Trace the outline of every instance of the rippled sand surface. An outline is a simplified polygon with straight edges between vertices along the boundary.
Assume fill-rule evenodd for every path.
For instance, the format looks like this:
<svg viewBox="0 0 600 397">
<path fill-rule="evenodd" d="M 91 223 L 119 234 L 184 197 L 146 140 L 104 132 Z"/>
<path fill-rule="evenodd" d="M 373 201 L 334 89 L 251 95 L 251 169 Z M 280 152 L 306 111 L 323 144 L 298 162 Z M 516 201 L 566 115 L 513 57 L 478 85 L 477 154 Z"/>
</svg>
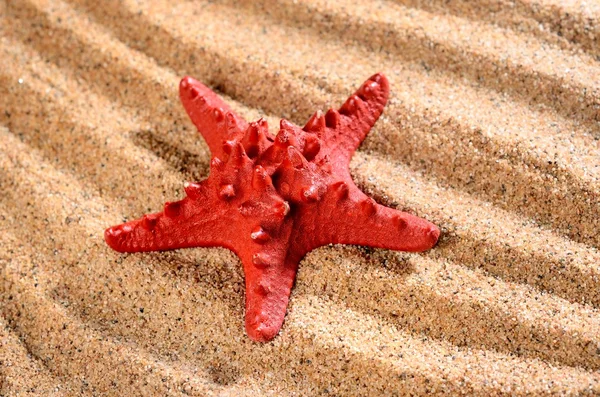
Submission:
<svg viewBox="0 0 600 397">
<path fill-rule="evenodd" d="M 183 1 L 1 0 L 0 17 L 0 395 L 264 395 L 539 394 L 600 394 L 600 122 L 600 5 L 594 1 L 524 0 L 468 0 L 327 1 L 323 0 Z M 163 202 L 183 197 L 183 181 L 206 178 L 210 153 L 178 101 L 178 81 L 189 74 L 211 86 L 249 120 L 265 115 L 273 127 L 282 116 L 302 125 L 315 110 L 340 105 L 367 77 L 380 70 L 389 77 L 392 93 L 384 114 L 353 159 L 351 172 L 358 185 L 380 202 L 430 219 L 444 230 L 438 247 L 424 254 L 408 254 L 353 246 L 329 246 L 313 251 L 302 261 L 283 330 L 270 344 L 255 344 L 245 336 L 243 322 L 244 283 L 240 263 L 231 252 L 219 248 L 125 255 L 110 250 L 102 240 L 105 227 L 161 209 Z"/>
</svg>

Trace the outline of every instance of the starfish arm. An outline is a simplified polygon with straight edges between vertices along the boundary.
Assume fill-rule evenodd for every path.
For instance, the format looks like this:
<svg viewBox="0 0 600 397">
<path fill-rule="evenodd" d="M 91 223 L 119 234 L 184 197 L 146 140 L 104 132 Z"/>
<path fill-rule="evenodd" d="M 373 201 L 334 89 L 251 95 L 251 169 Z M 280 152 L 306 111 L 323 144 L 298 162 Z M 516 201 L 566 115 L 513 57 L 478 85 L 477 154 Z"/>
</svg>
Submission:
<svg viewBox="0 0 600 397">
<path fill-rule="evenodd" d="M 233 250 L 239 257 L 244 268 L 246 290 L 245 315 L 245 325 L 248 336 L 258 342 L 265 342 L 274 338 L 282 327 L 286 312 L 289 298 L 294 283 L 300 257 L 288 243 L 293 223 L 291 219 L 279 227 L 268 227 L 264 229 L 258 226 L 252 229 L 249 240 L 239 238 Z M 244 233 L 249 232 L 248 228 Z"/>
<path fill-rule="evenodd" d="M 274 338 L 280 330 L 283 324 L 291 291 L 295 280 L 299 260 L 292 258 L 283 257 L 277 262 L 257 264 L 257 259 L 247 258 L 243 260 L 245 274 L 246 292 L 246 301 L 245 326 L 248 336 L 252 339 L 259 342 L 266 342 Z"/>
<path fill-rule="evenodd" d="M 219 246 L 230 248 L 230 244 L 227 235 L 226 221 L 220 213 L 214 213 L 209 202 L 201 204 L 188 197 L 178 202 L 166 203 L 163 212 L 145 215 L 142 218 L 108 228 L 105 232 L 105 240 L 110 247 L 119 252 L 135 252 L 158 251 L 192 247 L 206 247 Z"/>
<path fill-rule="evenodd" d="M 210 89 L 196 80 L 190 77 L 184 77 L 180 83 L 180 98 L 185 109 L 194 125 L 195 125 L 203 136 L 209 147 L 213 157 L 223 157 L 223 146 L 224 142 L 240 136 L 245 132 L 248 127 L 248 123 L 240 116 L 235 113 L 221 98 Z"/>
<path fill-rule="evenodd" d="M 345 182 L 337 182 L 326 194 L 319 212 L 321 221 L 314 224 L 315 245 L 324 245 L 330 243 L 350 244 L 413 252 L 420 252 L 430 249 L 436 244 L 440 234 L 439 228 L 425 219 L 378 204 L 372 199 L 363 193 L 357 188 L 345 189 Z"/>
<path fill-rule="evenodd" d="M 346 101 L 338 110 L 330 109 L 324 116 L 326 125 L 324 142 L 330 149 L 333 158 L 341 158 L 348 164 L 353 154 L 362 142 L 382 113 L 389 96 L 389 82 L 383 74 L 376 74 L 371 77 L 352 95 Z"/>
</svg>

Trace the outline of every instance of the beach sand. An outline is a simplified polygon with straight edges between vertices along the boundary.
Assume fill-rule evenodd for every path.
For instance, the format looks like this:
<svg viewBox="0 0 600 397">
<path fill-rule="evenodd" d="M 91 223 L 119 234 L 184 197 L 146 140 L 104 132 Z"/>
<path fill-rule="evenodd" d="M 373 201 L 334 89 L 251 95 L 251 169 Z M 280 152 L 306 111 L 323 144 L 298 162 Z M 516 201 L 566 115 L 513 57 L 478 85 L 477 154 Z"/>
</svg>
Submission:
<svg viewBox="0 0 600 397">
<path fill-rule="evenodd" d="M 600 394 L 600 142 L 600 4 L 591 1 L 527 0 L 408 0 L 386 1 L 351 0 L 167 1 L 20 0 L 0 2 L 0 395 L 257 395 L 550 394 Z M 419 215 L 439 225 L 443 234 L 437 248 L 418 255 L 354 246 L 326 246 L 312 252 L 302 261 L 282 331 L 270 344 L 253 343 L 244 333 L 244 278 L 238 258 L 224 248 L 192 249 L 160 253 L 120 254 L 108 248 L 103 239 L 104 228 L 161 209 L 163 202 L 183 198 L 183 182 L 207 177 L 210 153 L 178 100 L 178 81 L 188 74 L 210 86 L 249 121 L 265 115 L 274 133 L 282 116 L 302 126 L 314 110 L 338 107 L 367 77 L 381 70 L 391 81 L 391 98 L 385 112 L 350 163 L 354 181 L 380 203 Z"/>
</svg>

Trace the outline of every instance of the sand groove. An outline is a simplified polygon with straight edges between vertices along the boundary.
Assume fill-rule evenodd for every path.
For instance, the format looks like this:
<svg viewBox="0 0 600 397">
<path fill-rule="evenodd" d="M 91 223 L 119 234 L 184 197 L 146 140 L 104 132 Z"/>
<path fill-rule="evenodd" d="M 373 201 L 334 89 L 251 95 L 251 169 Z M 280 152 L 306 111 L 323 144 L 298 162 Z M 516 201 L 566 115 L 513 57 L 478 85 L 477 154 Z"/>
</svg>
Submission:
<svg viewBox="0 0 600 397">
<path fill-rule="evenodd" d="M 471 19 L 484 21 L 537 36 L 549 42 L 566 46 L 573 43 L 595 55 L 600 54 L 600 49 L 598 45 L 599 31 L 595 22 L 600 14 L 600 7 L 595 3 L 586 3 L 575 1 L 549 0 L 539 1 L 534 0 L 514 1 L 508 4 L 503 0 L 487 0 L 474 2 L 467 0 L 454 0 L 450 1 L 440 0 L 397 0 L 397 2 L 407 6 L 421 8 L 434 13 L 449 13 Z"/>
<path fill-rule="evenodd" d="M 573 3 L 519 1 L 510 11 L 494 0 L 484 2 L 499 12 L 480 18 L 484 6 L 455 0 L 379 2 L 261 1 L 235 8 L 230 2 L 112 2 L 103 8 L 88 0 L 26 0 L 17 5 L 1 3 L 0 28 L 0 190 L 0 337 L 0 394 L 10 395 L 31 390 L 70 394 L 126 393 L 267 395 L 436 393 L 510 394 L 541 393 L 600 393 L 599 233 L 600 199 L 598 139 L 597 33 L 587 20 L 598 12 Z M 324 247 L 305 257 L 282 334 L 270 345 L 254 345 L 243 334 L 243 275 L 236 257 L 224 249 L 196 249 L 183 252 L 119 255 L 107 249 L 102 240 L 103 227 L 160 208 L 163 202 L 180 196 L 184 178 L 201 178 L 207 174 L 207 148 L 190 125 L 176 98 L 178 76 L 189 73 L 216 87 L 248 119 L 267 114 L 272 125 L 280 114 L 300 123 L 314 110 L 340 103 L 361 80 L 379 68 L 389 75 L 395 90 L 385 114 L 352 162 L 352 174 L 359 185 L 381 202 L 427 217 L 440 225 L 445 234 L 437 249 L 420 256 L 353 247 Z M 536 22 L 548 31 L 535 31 Z"/>
<path fill-rule="evenodd" d="M 340 258 L 319 262 L 318 271 L 309 272 L 309 290 L 329 297 L 365 314 L 378 313 L 391 323 L 403 328 L 408 327 L 435 339 L 449 340 L 458 346 L 469 346 L 492 349 L 508 353 L 517 351 L 519 356 L 545 359 L 552 362 L 597 369 L 597 362 L 590 367 L 589 362 L 596 362 L 597 334 L 598 323 L 594 324 L 591 317 L 584 315 L 577 319 L 572 316 L 571 312 L 586 311 L 593 317 L 594 311 L 583 309 L 579 305 L 571 306 L 559 298 L 554 300 L 531 289 L 483 276 L 481 272 L 467 270 L 447 261 L 440 260 L 434 261 L 417 257 L 404 259 L 381 257 L 376 252 L 366 257 L 361 251 L 347 252 L 341 251 Z M 334 272 L 340 267 L 345 270 L 333 283 L 322 280 L 322 272 Z M 366 291 L 372 291 L 379 299 L 367 306 L 360 301 Z M 382 259 L 388 264 L 383 270 L 374 264 L 377 259 Z M 580 334 L 581 329 L 591 330 L 587 335 Z M 440 327 L 439 319 L 444 319 L 445 327 Z M 316 265 L 309 261 L 306 266 L 312 267 Z"/>
<path fill-rule="evenodd" d="M 12 393 L 31 394 L 35 393 L 48 395 L 65 396 L 69 393 L 73 393 L 73 389 L 70 385 L 48 373 L 48 368 L 38 361 L 34 359 L 15 334 L 9 328 L 5 319 L 3 317 L 0 321 L 0 338 L 2 347 L 0 350 L 0 362 L 2 362 L 2 372 L 0 372 L 0 394 L 5 395 Z"/>
<path fill-rule="evenodd" d="M 584 55 L 573 55 L 536 41 L 529 36 L 521 36 L 515 32 L 508 34 L 504 31 L 476 21 L 469 21 L 459 18 L 431 14 L 413 9 L 396 6 L 391 2 L 384 1 L 362 4 L 346 1 L 331 2 L 310 0 L 306 1 L 268 1 L 250 4 L 259 5 L 261 11 L 266 9 L 277 19 L 285 19 L 288 23 L 293 20 L 297 26 L 307 26 L 320 31 L 330 31 L 333 37 L 340 38 L 349 45 L 358 42 L 374 51 L 385 51 L 414 62 L 419 62 L 426 68 L 436 68 L 455 73 L 460 77 L 472 79 L 483 85 L 504 90 L 529 102 L 555 106 L 558 112 L 584 121 L 594 130 L 598 130 L 598 89 L 580 82 L 593 80 L 598 71 L 595 59 Z M 577 73 L 570 77 L 570 70 L 577 68 Z M 544 45 L 544 52 L 538 51 Z M 432 19 L 435 23 L 427 24 Z M 584 111 L 581 104 L 585 103 Z"/>
<path fill-rule="evenodd" d="M 445 190 L 424 181 L 418 176 L 401 167 L 382 161 L 372 156 L 357 154 L 354 161 L 361 161 L 355 174 L 361 187 L 382 202 L 433 219 L 446 230 L 446 239 L 442 241 L 434 255 L 440 255 L 464 265 L 484 269 L 493 275 L 509 280 L 530 284 L 574 302 L 590 303 L 597 307 L 600 302 L 598 292 L 599 271 L 598 262 L 600 258 L 597 250 L 571 241 L 539 228 L 523 217 L 517 217 L 478 200 L 451 190 Z M 381 169 L 388 171 L 382 175 Z M 385 186 L 395 186 L 394 190 Z"/>
<path fill-rule="evenodd" d="M 24 282 L 12 269 L 8 268 L 3 271 L 3 284 L 1 292 L 13 296 L 13 301 L 3 307 L 3 313 L 12 321 L 33 356 L 42 361 L 53 371 L 63 376 L 82 378 L 81 390 L 92 395 L 120 387 L 115 381 L 120 375 L 132 380 L 137 379 L 136 383 L 126 386 L 145 394 L 180 392 L 186 390 L 197 393 L 215 391 L 215 387 L 198 376 L 198 371 L 194 369 L 173 368 L 167 363 L 154 359 L 138 349 L 131 349 L 121 340 L 112 341 L 111 338 L 100 335 L 65 312 L 64 308 L 34 293 L 35 289 L 31 283 Z M 41 310 L 23 316 L 22 307 L 37 307 Z M 53 353 L 55 345 L 61 346 L 66 349 L 59 357 Z M 94 358 L 99 355 L 106 358 L 99 362 Z M 86 365 L 90 362 L 95 362 L 94 366 Z M 73 341 L 83 341 L 78 344 Z M 35 325 L 42 325 L 41 329 Z"/>
</svg>

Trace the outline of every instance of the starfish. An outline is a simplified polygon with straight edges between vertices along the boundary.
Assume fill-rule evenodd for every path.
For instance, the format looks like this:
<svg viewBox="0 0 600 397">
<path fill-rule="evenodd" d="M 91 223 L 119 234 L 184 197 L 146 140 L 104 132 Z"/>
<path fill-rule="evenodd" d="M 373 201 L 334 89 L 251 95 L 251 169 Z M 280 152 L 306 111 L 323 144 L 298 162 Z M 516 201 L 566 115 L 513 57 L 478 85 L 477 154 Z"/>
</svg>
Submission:
<svg viewBox="0 0 600 397">
<path fill-rule="evenodd" d="M 389 83 L 383 74 L 374 74 L 337 110 L 329 109 L 324 115 L 318 110 L 302 128 L 284 119 L 280 123 L 280 130 L 274 138 L 269 132 L 266 120 L 262 119 L 249 123 L 237 114 L 209 88 L 190 77 L 183 78 L 180 84 L 180 98 L 189 116 L 204 138 L 212 154 L 209 177 L 203 181 L 184 183 L 186 197 L 179 201 L 167 202 L 162 212 L 145 215 L 139 219 L 109 228 L 104 232 L 107 245 L 120 252 L 159 251 L 190 247 L 224 247 L 233 251 L 241 260 L 245 275 L 246 297 L 245 325 L 248 336 L 253 340 L 263 342 L 271 340 L 281 329 L 300 260 L 311 250 L 332 243 L 360 245 L 414 252 L 427 250 L 436 244 L 441 231 L 434 225 L 421 218 L 378 204 L 355 185 L 348 169 L 352 156 L 381 114 L 389 96 Z"/>
</svg>

